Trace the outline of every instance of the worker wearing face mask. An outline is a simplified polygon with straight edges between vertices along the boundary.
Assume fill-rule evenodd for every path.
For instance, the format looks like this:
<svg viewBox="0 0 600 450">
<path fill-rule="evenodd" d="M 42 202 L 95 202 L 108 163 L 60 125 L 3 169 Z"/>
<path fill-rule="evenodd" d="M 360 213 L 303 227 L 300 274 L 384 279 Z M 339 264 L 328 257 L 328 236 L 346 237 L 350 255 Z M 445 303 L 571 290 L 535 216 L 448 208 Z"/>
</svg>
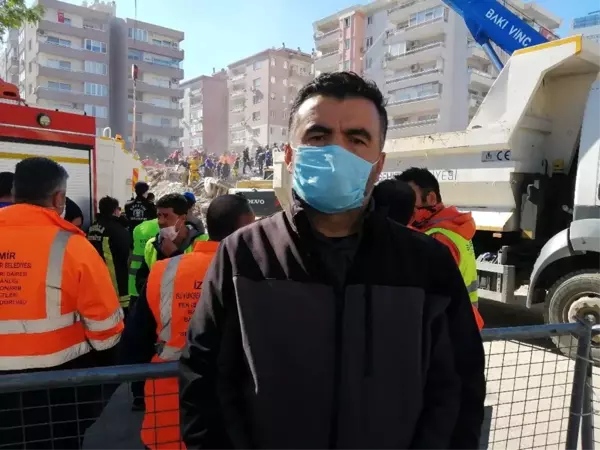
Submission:
<svg viewBox="0 0 600 450">
<path fill-rule="evenodd" d="M 415 211 L 410 225 L 424 233 L 431 236 L 448 247 L 458 266 L 468 291 L 470 300 L 474 308 L 478 308 L 478 284 L 476 258 L 471 238 L 475 235 L 476 229 L 475 222 L 470 213 L 461 213 L 455 206 L 445 206 L 442 201 L 439 183 L 433 174 L 425 168 L 411 167 L 395 178 L 409 184 L 415 192 L 416 196 Z M 482 318 L 476 313 L 477 320 L 482 326 Z"/>
<path fill-rule="evenodd" d="M 156 203 L 159 234 L 147 241 L 144 251 L 144 260 L 136 275 L 136 287 L 139 293 L 144 285 L 150 269 L 156 261 L 186 253 L 191 252 L 196 241 L 208 241 L 208 235 L 199 231 L 193 224 L 189 223 L 187 218 L 189 207 L 189 203 L 183 194 L 172 193 L 161 197 Z"/>
<path fill-rule="evenodd" d="M 14 205 L 0 209 L 0 259 L 3 275 L 0 280 L 0 375 L 38 371 L 74 369 L 115 364 L 116 350 L 123 328 L 123 314 L 107 268 L 103 260 L 78 227 L 60 217 L 65 207 L 68 174 L 62 166 L 47 158 L 36 157 L 23 160 L 16 165 L 14 180 Z M 47 389 L 24 393 L 4 393 L 0 395 L 0 448 L 20 448 L 34 445 L 40 448 L 79 448 L 86 428 L 94 422 L 102 394 L 100 386 L 89 386 L 67 394 Z M 52 399 L 60 398 L 75 405 L 67 408 Z M 62 423 L 58 428 L 40 425 Z M 77 395 L 87 400 L 77 404 Z"/>
</svg>

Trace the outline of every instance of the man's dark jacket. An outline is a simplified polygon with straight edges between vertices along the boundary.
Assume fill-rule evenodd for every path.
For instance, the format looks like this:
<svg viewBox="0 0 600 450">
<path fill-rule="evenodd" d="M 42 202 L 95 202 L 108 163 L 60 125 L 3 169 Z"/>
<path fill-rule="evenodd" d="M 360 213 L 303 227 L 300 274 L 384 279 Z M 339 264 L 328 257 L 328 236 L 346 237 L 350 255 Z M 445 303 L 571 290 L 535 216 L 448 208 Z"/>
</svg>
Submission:
<svg viewBox="0 0 600 450">
<path fill-rule="evenodd" d="M 157 216 L 157 210 L 155 204 L 143 196 L 139 196 L 132 200 L 128 201 L 125 205 L 125 214 L 129 223 L 131 234 L 134 228 L 141 223 L 147 220 L 155 219 Z"/>
<path fill-rule="evenodd" d="M 404 227 L 373 211 L 366 219 L 358 246 L 344 274 L 333 273 L 323 252 L 324 245 L 311 228 L 305 211 L 296 204 L 291 212 L 281 212 L 245 227 L 223 241 L 204 280 L 201 297 L 189 327 L 187 343 L 180 361 L 180 402 L 182 437 L 189 448 L 478 448 L 485 392 L 483 348 L 464 283 L 448 249 L 429 237 Z"/>
</svg>

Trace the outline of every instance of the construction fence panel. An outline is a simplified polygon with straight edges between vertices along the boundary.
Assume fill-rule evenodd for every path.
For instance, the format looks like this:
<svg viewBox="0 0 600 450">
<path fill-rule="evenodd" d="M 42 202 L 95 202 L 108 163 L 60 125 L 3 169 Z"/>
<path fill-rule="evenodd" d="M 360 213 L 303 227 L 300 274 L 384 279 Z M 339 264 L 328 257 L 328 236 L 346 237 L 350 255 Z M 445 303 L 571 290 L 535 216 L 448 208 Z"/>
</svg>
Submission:
<svg viewBox="0 0 600 450">
<path fill-rule="evenodd" d="M 178 424 L 177 363 L 165 363 L 60 371 L 51 371 L 0 376 L 0 449 L 72 449 L 76 448 L 99 449 L 140 449 L 145 447 L 177 449 L 185 447 L 179 441 Z M 600 369 L 590 364 L 590 348 L 593 332 L 600 334 L 600 327 L 596 330 L 581 324 L 531 326 L 483 330 L 486 359 L 487 396 L 480 449 L 592 449 L 598 441 L 598 415 L 600 400 L 593 390 L 593 382 L 598 380 Z M 139 395 L 145 381 L 146 418 L 142 410 L 132 410 L 133 392 Z M 561 351 L 552 343 L 551 337 L 557 341 Z"/>
</svg>

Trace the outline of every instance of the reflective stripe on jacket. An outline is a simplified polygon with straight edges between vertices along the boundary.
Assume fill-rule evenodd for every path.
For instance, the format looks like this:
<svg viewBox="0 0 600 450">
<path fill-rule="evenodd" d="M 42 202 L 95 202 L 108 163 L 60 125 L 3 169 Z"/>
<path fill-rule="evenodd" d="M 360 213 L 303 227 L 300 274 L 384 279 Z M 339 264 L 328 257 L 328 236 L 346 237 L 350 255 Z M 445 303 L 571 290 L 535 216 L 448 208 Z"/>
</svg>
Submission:
<svg viewBox="0 0 600 450">
<path fill-rule="evenodd" d="M 144 258 L 145 262 L 149 269 L 157 262 L 158 258 L 158 253 L 156 248 L 154 244 L 156 241 L 156 235 L 154 237 L 148 240 L 145 247 L 144 252 Z M 189 246 L 184 249 L 183 253 L 186 254 L 192 252 L 194 248 L 194 244 L 198 242 L 204 241 L 208 241 L 209 237 L 207 234 L 203 234 L 196 237 Z"/>
<path fill-rule="evenodd" d="M 155 363 L 178 360 L 184 346 L 188 324 L 198 301 L 204 276 L 217 250 L 218 242 L 197 242 L 192 252 L 156 262 L 149 274 L 146 290 L 146 296 L 148 304 L 156 321 L 158 341 L 156 354 L 151 361 Z M 147 447 L 153 449 L 186 448 L 180 438 L 179 417 L 178 382 L 176 378 L 150 380 L 145 385 L 146 411 L 140 437 Z"/>
<path fill-rule="evenodd" d="M 133 231 L 133 249 L 130 261 L 128 283 L 128 292 L 130 296 L 138 296 L 139 294 L 136 288 L 136 274 L 144 261 L 145 247 L 148 240 L 156 236 L 159 232 L 158 219 L 152 219 L 144 222 L 136 226 Z"/>
<path fill-rule="evenodd" d="M 459 269 L 465 283 L 472 304 L 478 304 L 478 296 L 477 292 L 478 286 L 476 259 L 473 246 L 471 241 L 464 238 L 457 233 L 443 228 L 431 228 L 424 232 L 425 234 L 430 235 L 437 233 L 442 234 L 452 241 L 458 250 L 460 255 Z"/>
<path fill-rule="evenodd" d="M 0 259 L 3 275 L 0 280 L 0 371 L 15 371 L 56 367 L 94 350 L 107 350 L 118 343 L 123 327 L 123 315 L 105 263 L 81 231 L 48 209 L 31 205 L 19 204 L 0 210 L 1 243 Z"/>
</svg>

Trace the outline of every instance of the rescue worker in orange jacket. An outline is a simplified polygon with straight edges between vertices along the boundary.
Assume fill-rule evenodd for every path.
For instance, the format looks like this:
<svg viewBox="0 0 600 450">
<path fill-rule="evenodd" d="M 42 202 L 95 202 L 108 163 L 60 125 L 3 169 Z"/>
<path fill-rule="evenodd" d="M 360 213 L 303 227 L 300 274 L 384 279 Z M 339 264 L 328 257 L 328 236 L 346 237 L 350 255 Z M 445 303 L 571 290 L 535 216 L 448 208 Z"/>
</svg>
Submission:
<svg viewBox="0 0 600 450">
<path fill-rule="evenodd" d="M 106 265 L 80 229 L 60 217 L 65 207 L 68 174 L 62 166 L 47 158 L 36 157 L 23 160 L 16 165 L 14 180 L 15 204 L 0 210 L 0 322 L 0 375 L 33 371 L 72 369 L 114 364 L 116 360 L 115 349 L 123 329 L 123 314 Z M 0 394 L 0 447 L 17 448 L 79 448 L 85 429 L 90 426 L 101 411 L 101 388 L 97 386 L 68 390 L 47 390 L 24 393 Z"/>
<path fill-rule="evenodd" d="M 255 216 L 246 198 L 238 195 L 224 195 L 214 199 L 208 208 L 206 218 L 210 241 L 196 241 L 193 252 L 158 261 L 152 266 L 146 287 L 142 290 L 123 336 L 120 360 L 122 364 L 177 361 L 185 343 L 188 323 L 199 298 L 203 279 L 221 240 L 238 229 L 255 221 Z M 146 381 L 145 396 L 146 411 L 141 432 L 141 439 L 147 448 L 156 449 L 186 448 L 180 437 L 178 383 L 176 378 Z"/>
<path fill-rule="evenodd" d="M 406 182 L 412 187 L 416 195 L 415 210 L 410 225 L 416 229 L 431 236 L 446 246 L 450 251 L 459 268 L 465 282 L 479 330 L 483 328 L 484 322 L 478 310 L 476 259 L 473 246 L 471 241 L 476 231 L 475 223 L 470 213 L 461 213 L 455 206 L 445 206 L 442 201 L 439 183 L 433 174 L 425 168 L 412 167 L 395 177 L 398 181 Z"/>
</svg>

